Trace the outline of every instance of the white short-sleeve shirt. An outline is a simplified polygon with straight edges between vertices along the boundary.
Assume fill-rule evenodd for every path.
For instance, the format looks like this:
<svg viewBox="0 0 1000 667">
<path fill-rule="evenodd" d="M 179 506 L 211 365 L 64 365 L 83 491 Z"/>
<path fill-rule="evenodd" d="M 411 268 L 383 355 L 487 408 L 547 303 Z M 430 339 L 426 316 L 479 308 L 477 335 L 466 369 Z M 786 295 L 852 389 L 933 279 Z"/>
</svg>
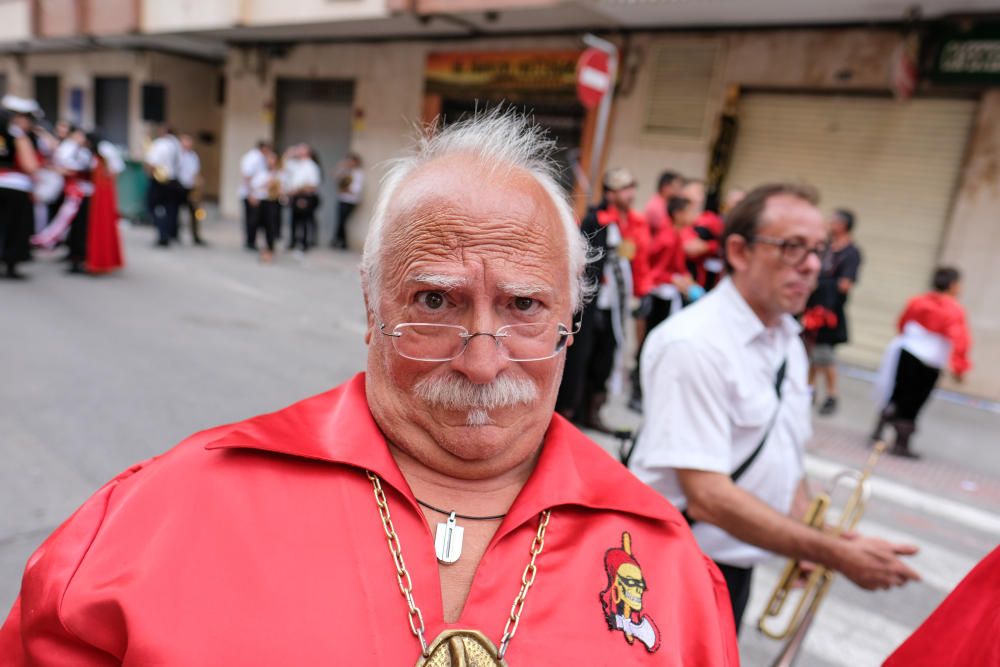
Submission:
<svg viewBox="0 0 1000 667">
<path fill-rule="evenodd" d="M 186 150 L 182 149 L 179 156 L 178 165 L 178 174 L 177 179 L 184 188 L 191 189 L 196 185 L 201 169 L 200 159 L 197 153 L 193 150 Z"/>
<path fill-rule="evenodd" d="M 645 420 L 629 466 L 635 474 L 681 509 L 687 504 L 675 471 L 678 467 L 730 474 L 753 453 L 774 418 L 768 442 L 737 484 L 780 512 L 788 514 L 804 470 L 804 445 L 811 436 L 810 395 L 807 380 L 808 362 L 795 320 L 786 314 L 774 327 L 765 327 L 727 277 L 712 292 L 652 330 L 645 342 L 640 362 Z M 692 530 L 703 551 L 715 561 L 746 568 L 768 557 L 770 553 L 734 538 L 720 528 L 698 521 Z M 786 364 L 780 409 L 774 387 L 777 371 L 784 360 Z"/>
<path fill-rule="evenodd" d="M 283 172 L 283 179 L 286 191 L 294 193 L 305 188 L 318 188 L 321 180 L 321 172 L 317 164 L 311 159 L 295 158 L 286 161 Z"/>
</svg>

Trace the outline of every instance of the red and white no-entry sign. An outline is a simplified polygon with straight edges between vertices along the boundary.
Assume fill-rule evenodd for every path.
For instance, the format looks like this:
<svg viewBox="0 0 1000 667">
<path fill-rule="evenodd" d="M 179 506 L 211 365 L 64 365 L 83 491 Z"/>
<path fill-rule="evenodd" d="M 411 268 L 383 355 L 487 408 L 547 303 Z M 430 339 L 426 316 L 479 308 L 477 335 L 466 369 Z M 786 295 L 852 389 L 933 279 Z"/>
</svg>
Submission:
<svg viewBox="0 0 1000 667">
<path fill-rule="evenodd" d="M 603 51 L 595 48 L 588 48 L 581 55 L 577 63 L 576 76 L 578 100 L 587 108 L 593 108 L 597 106 L 603 97 L 610 89 L 612 84 L 609 72 L 609 54 Z"/>
</svg>

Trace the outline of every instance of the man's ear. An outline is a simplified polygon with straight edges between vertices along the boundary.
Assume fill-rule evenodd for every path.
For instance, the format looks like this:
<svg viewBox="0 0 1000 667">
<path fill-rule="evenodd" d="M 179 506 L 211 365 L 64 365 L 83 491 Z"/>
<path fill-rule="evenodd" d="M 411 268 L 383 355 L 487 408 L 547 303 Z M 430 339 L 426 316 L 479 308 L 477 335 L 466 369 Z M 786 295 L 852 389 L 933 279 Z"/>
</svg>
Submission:
<svg viewBox="0 0 1000 667">
<path fill-rule="evenodd" d="M 364 338 L 366 345 L 370 345 L 372 337 L 373 336 L 378 325 L 377 324 L 371 307 L 370 307 L 367 287 L 365 287 L 363 291 L 363 295 L 367 322 L 367 326 Z"/>
<path fill-rule="evenodd" d="M 726 239 L 725 250 L 725 258 L 735 271 L 744 271 L 748 264 L 748 260 L 749 244 L 745 238 L 737 234 L 732 234 Z"/>
</svg>

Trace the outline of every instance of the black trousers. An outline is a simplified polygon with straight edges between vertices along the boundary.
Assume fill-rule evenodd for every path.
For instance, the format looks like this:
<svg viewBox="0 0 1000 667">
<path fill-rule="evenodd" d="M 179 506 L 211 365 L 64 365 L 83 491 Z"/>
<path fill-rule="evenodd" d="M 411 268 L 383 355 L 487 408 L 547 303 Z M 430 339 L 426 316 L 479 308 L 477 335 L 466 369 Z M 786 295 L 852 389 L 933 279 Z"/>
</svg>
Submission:
<svg viewBox="0 0 1000 667">
<path fill-rule="evenodd" d="M 251 249 L 255 249 L 255 244 L 252 240 L 255 235 L 255 222 L 253 216 L 253 207 L 247 197 L 242 198 L 243 210 L 243 217 L 245 237 L 245 247 Z"/>
<path fill-rule="evenodd" d="M 315 243 L 315 211 L 318 205 L 318 198 L 314 193 L 305 195 L 296 195 L 292 197 L 290 202 L 291 214 L 291 236 L 288 247 L 293 248 L 297 247 L 303 251 Z"/>
<path fill-rule="evenodd" d="M 725 564 L 715 561 L 727 583 L 733 611 L 737 635 L 739 634 L 742 620 L 749 599 L 752 577 L 752 568 L 739 567 Z"/>
<path fill-rule="evenodd" d="M 67 239 L 67 244 L 69 252 L 69 259 L 72 264 L 77 265 L 82 264 L 86 258 L 87 241 L 89 222 L 89 208 L 91 200 L 90 195 L 82 198 L 79 208 L 71 223 Z"/>
<path fill-rule="evenodd" d="M 281 217 L 281 204 L 275 200 L 260 200 L 257 205 L 250 207 L 250 214 L 252 222 L 248 247 L 256 249 L 257 230 L 262 230 L 265 238 L 267 249 L 273 252 L 276 238 L 276 231 Z"/>
<path fill-rule="evenodd" d="M 187 210 L 190 218 L 190 226 L 193 242 L 201 242 L 200 231 L 200 222 L 197 216 L 197 208 L 191 198 L 192 188 L 183 188 L 181 191 L 180 210 Z"/>
<path fill-rule="evenodd" d="M 556 410 L 572 419 L 579 419 L 585 415 L 594 396 L 605 393 L 607 381 L 613 368 L 616 343 L 612 326 L 611 311 L 599 309 L 593 302 L 586 305 L 581 316 L 581 329 L 574 337 L 573 345 L 567 348 L 567 357 L 557 399 Z"/>
<path fill-rule="evenodd" d="M 30 246 L 30 238 L 34 228 L 33 205 L 30 193 L 14 189 L 0 188 L 0 261 L 6 262 L 9 272 L 13 273 L 16 264 L 27 260 L 31 257 Z"/>
<path fill-rule="evenodd" d="M 331 245 L 336 248 L 347 248 L 346 233 L 347 224 L 357 204 L 338 200 L 338 216 L 336 233 L 333 241 Z"/>
<path fill-rule="evenodd" d="M 901 350 L 897 368 L 894 389 L 889 403 L 895 407 L 894 417 L 901 420 L 914 421 L 925 404 L 936 384 L 940 375 L 940 370 L 926 365 L 915 356 L 905 350 Z"/>
<path fill-rule="evenodd" d="M 181 189 L 176 181 L 162 183 L 154 179 L 150 181 L 147 201 L 151 216 L 158 233 L 158 245 L 167 245 L 170 240 L 177 238 L 178 215 Z"/>
</svg>

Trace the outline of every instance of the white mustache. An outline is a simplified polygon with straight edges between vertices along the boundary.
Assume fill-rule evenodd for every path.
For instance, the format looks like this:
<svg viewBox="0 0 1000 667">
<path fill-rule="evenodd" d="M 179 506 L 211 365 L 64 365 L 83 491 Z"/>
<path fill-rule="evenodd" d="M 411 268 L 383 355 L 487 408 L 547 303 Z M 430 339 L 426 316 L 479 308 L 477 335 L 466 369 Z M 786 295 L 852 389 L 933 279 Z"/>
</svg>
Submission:
<svg viewBox="0 0 1000 667">
<path fill-rule="evenodd" d="M 432 405 L 452 410 L 473 410 L 481 413 L 498 408 L 513 407 L 520 405 L 529 405 L 537 399 L 538 391 L 534 383 L 526 378 L 518 378 L 502 375 L 488 384 L 475 384 L 457 373 L 443 376 L 429 377 L 420 380 L 414 387 L 414 392 L 417 397 Z"/>
</svg>

